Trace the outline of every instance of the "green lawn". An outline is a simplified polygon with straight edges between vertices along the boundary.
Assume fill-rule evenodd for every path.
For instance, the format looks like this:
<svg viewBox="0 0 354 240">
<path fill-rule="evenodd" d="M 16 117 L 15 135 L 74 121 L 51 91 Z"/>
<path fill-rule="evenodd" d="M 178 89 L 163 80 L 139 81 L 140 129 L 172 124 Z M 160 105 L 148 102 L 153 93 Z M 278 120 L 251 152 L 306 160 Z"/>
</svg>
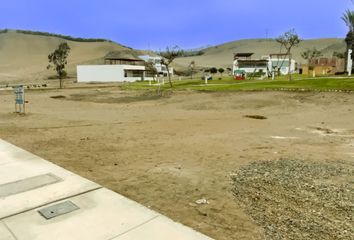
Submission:
<svg viewBox="0 0 354 240">
<path fill-rule="evenodd" d="M 354 90 L 354 78 L 348 78 L 344 77 L 340 78 L 331 77 L 325 78 L 308 78 L 307 76 L 299 75 L 294 75 L 292 81 L 288 81 L 287 77 L 283 76 L 273 80 L 266 79 L 264 80 L 249 80 L 237 81 L 230 77 L 224 77 L 220 79 L 208 81 L 208 85 L 204 85 L 204 80 L 199 79 L 191 80 L 173 81 L 173 90 L 196 90 L 211 91 L 244 90 L 248 91 L 255 90 L 286 90 L 290 89 L 307 90 Z M 159 88 L 156 85 L 150 86 L 148 81 L 143 81 L 125 85 L 124 89 L 141 90 L 153 90 Z M 161 86 L 161 89 L 170 89 L 170 84 L 166 80 L 165 85 Z"/>
</svg>

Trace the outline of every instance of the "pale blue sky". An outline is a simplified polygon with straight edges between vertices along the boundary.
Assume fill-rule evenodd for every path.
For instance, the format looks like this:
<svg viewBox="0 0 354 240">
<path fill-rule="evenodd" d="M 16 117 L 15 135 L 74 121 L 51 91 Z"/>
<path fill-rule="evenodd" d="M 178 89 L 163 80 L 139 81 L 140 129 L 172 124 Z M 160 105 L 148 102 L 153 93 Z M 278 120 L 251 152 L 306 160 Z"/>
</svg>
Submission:
<svg viewBox="0 0 354 240">
<path fill-rule="evenodd" d="M 2 0 L 0 7 L 0 28 L 22 29 L 52 32 L 80 37 L 107 38 L 131 47 L 142 49 L 157 49 L 175 45 L 185 48 L 193 48 L 208 45 L 213 45 L 235 40 L 249 38 L 265 38 L 268 32 L 268 37 L 275 37 L 291 28 L 295 28 L 302 38 L 344 37 L 347 31 L 345 24 L 340 19 L 345 9 L 352 7 L 350 0 L 297 0 L 293 1 L 277 0 L 142 0 L 62 0 L 58 1 L 38 0 Z"/>
</svg>

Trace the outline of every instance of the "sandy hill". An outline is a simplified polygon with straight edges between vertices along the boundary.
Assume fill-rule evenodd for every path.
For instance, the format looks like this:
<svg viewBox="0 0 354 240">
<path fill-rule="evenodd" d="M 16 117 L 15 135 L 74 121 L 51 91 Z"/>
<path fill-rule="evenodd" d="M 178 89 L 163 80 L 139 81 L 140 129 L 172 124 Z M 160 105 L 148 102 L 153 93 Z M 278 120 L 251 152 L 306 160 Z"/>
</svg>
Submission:
<svg viewBox="0 0 354 240">
<path fill-rule="evenodd" d="M 284 52 L 284 49 L 281 49 L 280 45 L 275 40 L 267 39 L 252 39 L 248 40 L 241 40 L 227 43 L 202 50 L 204 54 L 200 56 L 186 57 L 180 58 L 176 60 L 176 63 L 183 66 L 188 66 L 189 63 L 194 60 L 197 66 L 204 67 L 232 67 L 233 54 L 239 52 L 251 52 L 255 53 L 253 58 L 258 58 L 264 55 L 267 55 L 271 53 L 275 53 Z M 301 52 L 316 47 L 317 49 L 322 51 L 324 56 L 332 56 L 334 51 L 341 52 L 345 52 L 345 44 L 343 39 L 338 39 L 331 38 L 327 39 L 316 39 L 303 41 L 298 47 L 294 48 L 293 53 L 294 58 L 299 62 L 306 62 L 301 56 Z"/>
<path fill-rule="evenodd" d="M 126 47 L 110 41 L 90 42 L 67 40 L 57 36 L 46 36 L 20 33 L 15 31 L 9 31 L 5 33 L 0 31 L 0 84 L 13 83 L 33 83 L 41 81 L 56 74 L 53 70 L 47 70 L 48 61 L 47 56 L 58 46 L 60 42 L 65 41 L 71 46 L 71 52 L 68 61 L 68 72 L 70 76 L 76 77 L 76 66 L 80 64 L 98 64 L 103 63 L 103 58 L 109 51 L 130 51 L 136 54 L 143 54 L 144 52 Z M 231 67 L 234 52 L 255 52 L 254 58 L 271 53 L 279 53 L 281 50 L 278 43 L 273 40 L 259 39 L 252 39 L 250 40 L 241 40 L 203 49 L 204 54 L 200 56 L 188 57 L 180 58 L 176 60 L 174 66 L 178 69 L 185 69 L 193 59 L 198 67 Z M 315 47 L 323 52 L 325 56 L 331 56 L 334 51 L 341 52 L 345 52 L 345 45 L 343 39 L 317 39 L 303 41 L 300 46 L 293 51 L 296 61 L 304 61 L 299 54 L 308 48 Z"/>
<path fill-rule="evenodd" d="M 55 74 L 54 70 L 47 70 L 48 60 L 47 55 L 56 49 L 60 42 L 66 41 L 72 49 L 68 61 L 68 73 L 75 76 L 76 64 L 95 63 L 102 62 L 103 57 L 110 51 L 117 51 L 124 50 L 131 51 L 131 49 L 112 42 L 80 42 L 64 40 L 57 37 L 45 36 L 17 33 L 14 30 L 9 32 L 0 34 L 0 84 L 8 83 L 31 82 L 37 82 Z"/>
</svg>

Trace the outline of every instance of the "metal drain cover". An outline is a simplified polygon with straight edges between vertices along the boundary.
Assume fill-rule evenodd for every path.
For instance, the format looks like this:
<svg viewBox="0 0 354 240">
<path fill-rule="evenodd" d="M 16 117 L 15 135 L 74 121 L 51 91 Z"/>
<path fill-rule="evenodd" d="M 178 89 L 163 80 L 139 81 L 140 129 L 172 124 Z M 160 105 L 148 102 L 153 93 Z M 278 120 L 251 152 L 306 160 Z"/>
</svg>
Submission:
<svg viewBox="0 0 354 240">
<path fill-rule="evenodd" d="M 38 211 L 42 216 L 48 220 L 49 219 L 50 219 L 63 215 L 74 211 L 80 209 L 80 208 L 70 201 L 66 201 L 55 205 L 50 206 L 46 208 L 41 209 Z"/>
</svg>

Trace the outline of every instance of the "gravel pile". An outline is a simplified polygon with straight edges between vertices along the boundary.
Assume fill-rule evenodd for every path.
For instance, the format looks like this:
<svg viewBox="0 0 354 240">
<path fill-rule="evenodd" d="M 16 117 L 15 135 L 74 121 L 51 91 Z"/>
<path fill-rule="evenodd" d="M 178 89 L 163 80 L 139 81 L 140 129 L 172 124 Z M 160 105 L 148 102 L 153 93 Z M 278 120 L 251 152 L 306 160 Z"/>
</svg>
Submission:
<svg viewBox="0 0 354 240">
<path fill-rule="evenodd" d="M 238 201 L 242 203 L 247 211 L 257 223 L 265 229 L 266 239 L 331 239 L 354 240 L 354 165 L 347 163 L 319 163 L 289 160 L 279 160 L 277 161 L 258 161 L 242 168 L 235 174 L 231 176 L 234 187 L 233 192 Z"/>
</svg>

